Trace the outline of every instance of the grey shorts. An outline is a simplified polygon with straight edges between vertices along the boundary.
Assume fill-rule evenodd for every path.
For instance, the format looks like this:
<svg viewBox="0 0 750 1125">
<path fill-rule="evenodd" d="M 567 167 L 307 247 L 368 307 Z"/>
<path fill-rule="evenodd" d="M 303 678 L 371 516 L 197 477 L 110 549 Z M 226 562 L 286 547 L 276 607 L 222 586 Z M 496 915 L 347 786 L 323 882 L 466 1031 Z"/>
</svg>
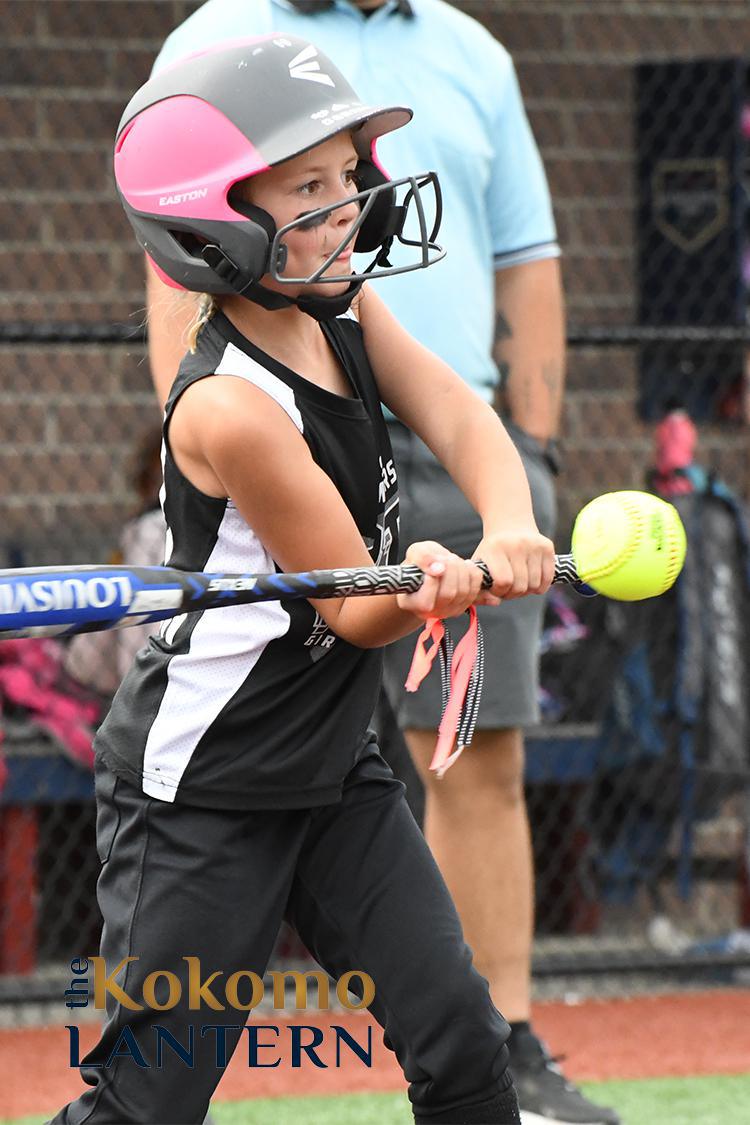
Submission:
<svg viewBox="0 0 750 1125">
<path fill-rule="evenodd" d="M 481 607 L 478 611 L 485 639 L 486 669 L 477 729 L 497 729 L 527 726 L 538 721 L 539 642 L 545 598 L 530 595 L 495 607 Z M 400 423 L 392 422 L 389 428 L 399 479 L 400 511 L 400 540 L 403 553 L 411 542 L 434 539 L 463 557 L 470 557 L 481 539 L 482 529 L 480 518 L 427 447 Z M 384 687 L 400 729 L 437 729 L 441 711 L 440 671 L 437 662 L 416 693 L 406 693 L 404 686 L 418 634 L 414 634 L 388 646 L 385 653 Z M 531 488 L 535 517 L 540 531 L 551 538 L 554 532 L 556 513 L 554 477 L 536 440 L 506 421 L 507 428 L 522 457 Z M 469 618 L 465 615 L 450 620 L 450 631 L 456 641 L 464 632 Z"/>
</svg>

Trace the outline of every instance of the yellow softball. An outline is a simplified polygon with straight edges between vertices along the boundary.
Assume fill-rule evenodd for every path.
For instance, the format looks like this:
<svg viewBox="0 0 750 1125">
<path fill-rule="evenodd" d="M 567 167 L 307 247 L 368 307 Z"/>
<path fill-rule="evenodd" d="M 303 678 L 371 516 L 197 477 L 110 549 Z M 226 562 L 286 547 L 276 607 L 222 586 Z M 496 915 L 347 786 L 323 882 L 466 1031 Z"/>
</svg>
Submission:
<svg viewBox="0 0 750 1125">
<path fill-rule="evenodd" d="M 582 508 L 576 519 L 572 536 L 572 551 L 579 577 L 596 591 L 617 600 L 636 601 L 660 595 L 673 585 L 683 566 L 686 550 L 686 536 L 680 516 L 673 505 L 649 493 L 638 491 L 620 491 L 601 495 Z"/>
</svg>

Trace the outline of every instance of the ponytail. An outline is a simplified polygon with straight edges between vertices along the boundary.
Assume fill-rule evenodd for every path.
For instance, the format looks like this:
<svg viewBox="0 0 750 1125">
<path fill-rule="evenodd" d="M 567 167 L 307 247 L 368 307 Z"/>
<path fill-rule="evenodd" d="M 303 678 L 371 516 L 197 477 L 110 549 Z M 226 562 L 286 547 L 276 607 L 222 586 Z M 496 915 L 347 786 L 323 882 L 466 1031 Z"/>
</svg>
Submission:
<svg viewBox="0 0 750 1125">
<path fill-rule="evenodd" d="M 187 344 L 191 354 L 195 353 L 199 334 L 203 327 L 207 324 L 218 308 L 213 294 L 201 293 L 197 305 L 196 315 L 188 327 Z"/>
</svg>

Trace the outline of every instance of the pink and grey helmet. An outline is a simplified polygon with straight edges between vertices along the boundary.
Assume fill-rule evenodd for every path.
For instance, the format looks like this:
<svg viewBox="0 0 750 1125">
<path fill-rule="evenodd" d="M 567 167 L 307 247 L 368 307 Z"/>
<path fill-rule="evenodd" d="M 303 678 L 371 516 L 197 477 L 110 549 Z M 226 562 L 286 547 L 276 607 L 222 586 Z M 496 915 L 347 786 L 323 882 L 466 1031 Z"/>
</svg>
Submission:
<svg viewBox="0 0 750 1125">
<path fill-rule="evenodd" d="M 365 279 L 420 268 L 440 259 L 445 253 L 435 242 L 440 220 L 440 192 L 436 175 L 430 172 L 391 181 L 378 163 L 375 148 L 377 138 L 408 123 L 413 113 L 406 107 L 374 107 L 363 104 L 336 66 L 310 42 L 291 36 L 273 35 L 260 38 L 230 41 L 183 59 L 154 76 L 136 92 L 123 114 L 116 136 L 114 167 L 118 192 L 136 236 L 162 278 L 177 288 L 216 294 L 240 293 L 271 309 L 295 303 L 318 318 L 343 312 Z M 308 212 L 278 232 L 269 213 L 232 196 L 232 186 L 302 153 L 344 131 L 350 131 L 360 159 L 356 171 L 359 192 L 342 203 Z M 303 279 L 282 276 L 287 257 L 284 239 L 291 229 L 313 225 L 354 198 L 360 203 L 360 215 L 329 259 L 313 274 Z M 342 297 L 287 297 L 257 283 L 265 273 L 286 284 L 350 282 Z M 377 252 L 364 272 L 321 276 L 351 242 L 356 252 Z M 394 239 L 420 250 L 410 264 L 391 266 L 387 256 Z M 435 194 L 434 217 L 430 230 L 419 190 L 430 185 Z M 414 202 L 420 237 L 408 238 L 402 233 L 410 203 Z"/>
</svg>

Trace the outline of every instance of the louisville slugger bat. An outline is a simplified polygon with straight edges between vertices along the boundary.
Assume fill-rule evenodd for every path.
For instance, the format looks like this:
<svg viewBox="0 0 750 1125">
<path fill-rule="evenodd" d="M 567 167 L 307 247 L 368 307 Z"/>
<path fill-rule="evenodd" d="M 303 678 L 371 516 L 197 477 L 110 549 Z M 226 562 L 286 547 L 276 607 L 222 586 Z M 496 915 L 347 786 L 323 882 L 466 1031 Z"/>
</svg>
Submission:
<svg viewBox="0 0 750 1125">
<path fill-rule="evenodd" d="M 0 639 L 47 636 L 64 636 L 156 622 L 191 612 L 257 602 L 297 598 L 330 598 L 413 592 L 420 587 L 424 574 L 417 566 L 407 565 L 361 567 L 311 571 L 291 574 L 213 574 L 183 571 L 169 567 L 87 566 L 52 567 L 0 570 Z M 566 582 L 585 594 L 593 592 L 578 577 L 572 555 L 560 555 L 556 557 L 554 582 Z M 478 563 L 485 573 L 484 587 L 492 584 L 485 564 Z"/>
</svg>

